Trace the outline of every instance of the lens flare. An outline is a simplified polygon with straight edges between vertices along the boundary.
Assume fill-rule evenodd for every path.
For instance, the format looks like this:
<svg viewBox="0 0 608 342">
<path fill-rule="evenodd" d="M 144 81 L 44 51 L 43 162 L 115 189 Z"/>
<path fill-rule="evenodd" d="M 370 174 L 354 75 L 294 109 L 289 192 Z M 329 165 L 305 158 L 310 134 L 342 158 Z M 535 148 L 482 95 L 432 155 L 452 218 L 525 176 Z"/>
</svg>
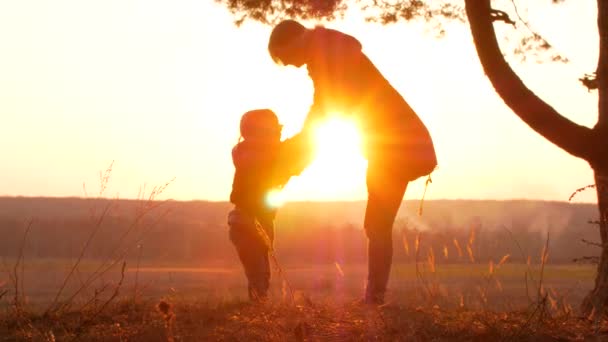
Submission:
<svg viewBox="0 0 608 342">
<path fill-rule="evenodd" d="M 301 198 L 322 198 L 326 200 L 333 200 L 349 198 L 364 198 L 367 194 L 365 186 L 365 174 L 367 167 L 367 162 L 362 154 L 363 138 L 359 126 L 352 116 L 337 115 L 329 116 L 321 120 L 313 127 L 314 160 L 299 177 L 293 177 L 284 189 L 287 199 L 292 199 L 294 193 L 302 194 Z"/>
<path fill-rule="evenodd" d="M 266 196 L 266 205 L 267 205 L 272 208 L 278 208 L 282 206 L 285 202 L 286 200 L 283 191 L 279 190 L 271 190 Z"/>
<path fill-rule="evenodd" d="M 362 141 L 358 126 L 354 120 L 337 115 L 333 115 L 320 123 L 315 130 L 315 137 L 316 159 L 324 163 L 339 164 L 346 161 L 351 163 L 355 160 L 362 160 Z"/>
</svg>

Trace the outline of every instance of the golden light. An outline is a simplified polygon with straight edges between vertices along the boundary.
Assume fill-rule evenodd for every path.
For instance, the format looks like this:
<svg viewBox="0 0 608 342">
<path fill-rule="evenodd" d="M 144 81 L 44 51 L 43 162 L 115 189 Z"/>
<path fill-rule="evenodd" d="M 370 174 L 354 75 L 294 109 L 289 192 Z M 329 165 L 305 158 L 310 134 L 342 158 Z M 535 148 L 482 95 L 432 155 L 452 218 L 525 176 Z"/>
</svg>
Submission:
<svg viewBox="0 0 608 342">
<path fill-rule="evenodd" d="M 266 203 L 269 207 L 274 208 L 278 208 L 282 206 L 285 202 L 286 200 L 284 192 L 280 189 L 276 189 L 269 192 L 266 197 Z"/>
<path fill-rule="evenodd" d="M 319 123 L 315 129 L 314 137 L 315 141 L 315 158 L 303 176 L 311 180 L 317 193 L 323 198 L 330 199 L 355 197 L 359 196 L 365 182 L 365 174 L 367 163 L 362 154 L 362 137 L 357 123 L 350 117 L 337 114 L 331 116 Z"/>
<path fill-rule="evenodd" d="M 336 114 L 321 122 L 317 126 L 315 130 L 315 146 L 316 162 L 337 167 L 339 167 L 345 163 L 350 164 L 358 162 L 362 157 L 361 151 L 362 145 L 361 137 L 358 127 L 354 120 Z"/>
<path fill-rule="evenodd" d="M 351 117 L 337 114 L 331 115 L 321 121 L 314 128 L 314 160 L 299 177 L 292 178 L 283 191 L 282 196 L 272 195 L 289 200 L 307 198 L 312 198 L 324 200 L 344 200 L 365 198 L 366 194 L 365 181 L 365 175 L 367 163 L 362 153 L 362 138 L 358 125 Z"/>
</svg>

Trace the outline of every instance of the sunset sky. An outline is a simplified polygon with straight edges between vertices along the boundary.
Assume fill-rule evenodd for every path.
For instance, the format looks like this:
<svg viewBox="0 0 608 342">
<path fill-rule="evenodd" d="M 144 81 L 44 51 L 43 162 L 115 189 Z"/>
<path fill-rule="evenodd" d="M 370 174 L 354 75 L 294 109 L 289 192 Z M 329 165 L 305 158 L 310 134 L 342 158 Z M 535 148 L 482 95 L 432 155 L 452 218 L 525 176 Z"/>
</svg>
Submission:
<svg viewBox="0 0 608 342">
<path fill-rule="evenodd" d="M 115 161 L 107 195 L 133 199 L 144 184 L 149 188 L 176 178 L 162 197 L 180 200 L 227 200 L 234 171 L 229 153 L 237 140 L 239 115 L 251 108 L 274 108 L 284 125 L 285 138 L 299 131 L 312 99 L 312 85 L 305 70 L 274 65 L 266 50 L 270 27 L 249 22 L 237 29 L 229 12 L 210 0 L 65 0 L 43 1 L 0 1 L 0 190 L 0 196 L 83 196 L 83 182 L 90 196 L 99 190 L 99 172 Z M 466 24 L 450 25 L 446 37 L 436 40 L 424 25 L 403 23 L 387 26 L 366 23 L 358 13 L 352 13 L 344 20 L 325 24 L 357 37 L 370 58 L 420 115 L 434 138 L 439 164 L 426 198 L 507 199 L 516 198 L 566 200 L 575 189 L 593 182 L 589 166 L 546 141 L 517 118 L 495 93 L 482 71 Z M 530 88 L 566 116 L 583 125 L 592 126 L 597 118 L 597 93 L 589 93 L 576 79 L 595 69 L 598 49 L 595 2 L 579 0 L 556 6 L 547 1 L 525 14 L 533 26 L 571 60 L 571 64 L 521 63 L 509 55 L 512 65 Z M 338 155 L 326 155 L 288 185 L 284 193 L 288 200 L 365 200 L 365 162 L 346 145 L 332 148 Z M 424 187 L 422 179 L 409 188 L 405 199 L 420 199 Z M 592 191 L 576 199 L 580 201 L 594 201 Z"/>
</svg>

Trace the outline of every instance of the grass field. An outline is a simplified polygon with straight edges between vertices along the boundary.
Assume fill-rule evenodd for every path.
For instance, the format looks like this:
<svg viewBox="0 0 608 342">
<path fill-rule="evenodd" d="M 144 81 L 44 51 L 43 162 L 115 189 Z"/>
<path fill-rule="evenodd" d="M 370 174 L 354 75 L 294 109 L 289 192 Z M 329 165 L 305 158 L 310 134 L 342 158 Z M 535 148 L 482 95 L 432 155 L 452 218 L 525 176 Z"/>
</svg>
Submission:
<svg viewBox="0 0 608 342">
<path fill-rule="evenodd" d="M 526 278 L 528 285 L 528 292 L 532 295 L 540 279 L 540 265 L 512 264 L 507 263 L 493 269 L 491 278 L 489 264 L 438 264 L 432 273 L 427 262 L 418 264 L 418 272 L 415 264 L 394 264 L 389 285 L 389 299 L 398 302 L 408 302 L 413 300 L 411 292 L 427 284 L 443 288 L 443 298 L 465 293 L 480 285 L 490 292 L 499 294 L 509 302 L 526 300 Z M 139 267 L 126 265 L 122 291 L 134 287 L 137 280 L 139 295 L 143 297 L 158 297 L 171 291 L 176 291 L 190 298 L 218 297 L 239 298 L 246 296 L 246 280 L 239 266 L 226 267 L 158 266 L 151 264 L 143 264 Z M 307 292 L 312 296 L 355 297 L 361 294 L 365 285 L 366 265 L 356 264 L 333 264 L 329 265 L 283 265 L 285 278 L 295 290 Z M 39 307 L 50 301 L 70 270 L 71 264 L 69 260 L 43 259 L 26 262 L 23 268 L 23 290 L 31 306 Z M 575 302 L 591 288 L 596 268 L 590 265 L 562 264 L 549 264 L 544 267 L 542 282 L 545 288 L 560 292 L 567 292 Z M 84 261 L 68 285 L 68 289 L 78 288 L 101 263 L 92 261 Z M 117 264 L 93 283 L 90 290 L 120 280 L 121 265 Z M 273 291 L 282 293 L 282 278 L 275 272 L 273 276 Z M 6 289 L 11 286 L 7 272 L 3 276 Z M 11 261 L 4 261 L 8 266 Z M 7 265 L 6 271 L 11 271 Z M 8 304 L 5 298 L 4 305 Z"/>
<path fill-rule="evenodd" d="M 245 279 L 239 267 L 210 267 L 204 268 L 146 264 L 126 267 L 123 274 L 121 265 L 115 266 L 74 297 L 69 308 L 44 314 L 71 268 L 67 260 L 29 260 L 18 272 L 20 291 L 24 296 L 15 307 L 14 279 L 9 278 L 11 261 L 5 263 L 8 272 L 0 276 L 0 294 L 5 293 L 0 302 L 0 340 L 102 340 L 171 341 L 236 340 L 240 341 L 325 340 L 539 340 L 575 340 L 591 336 L 602 337 L 603 323 L 593 325 L 591 320 L 577 317 L 578 307 L 584 295 L 593 285 L 594 267 L 587 265 L 545 265 L 541 275 L 540 265 L 513 264 L 507 263 L 500 266 L 487 264 L 398 264 L 394 265 L 386 305 L 379 308 L 371 308 L 356 304 L 363 291 L 366 271 L 365 265 L 283 265 L 284 278 L 273 272 L 271 300 L 263 305 L 247 304 Z M 96 262 L 84 261 L 59 297 L 62 303 L 81 287 L 98 266 Z"/>
</svg>

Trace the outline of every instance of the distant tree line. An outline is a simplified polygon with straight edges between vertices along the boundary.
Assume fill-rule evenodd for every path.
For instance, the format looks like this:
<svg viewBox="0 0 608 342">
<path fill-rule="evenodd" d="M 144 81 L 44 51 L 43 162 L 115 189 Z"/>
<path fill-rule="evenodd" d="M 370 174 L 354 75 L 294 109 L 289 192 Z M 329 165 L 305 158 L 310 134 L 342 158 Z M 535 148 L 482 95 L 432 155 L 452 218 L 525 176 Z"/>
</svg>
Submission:
<svg viewBox="0 0 608 342">
<path fill-rule="evenodd" d="M 142 262 L 167 264 L 171 263 L 198 266 L 235 264 L 237 260 L 228 238 L 225 217 L 232 205 L 219 202 L 172 202 L 151 212 L 135 224 L 138 205 L 136 201 L 118 201 L 99 224 L 92 212 L 108 202 L 95 203 L 80 199 L 5 199 L 0 199 L 0 225 L 0 257 L 14 258 L 19 252 L 27 219 L 33 216 L 34 222 L 26 240 L 24 252 L 26 259 L 39 258 L 74 258 L 79 255 L 85 242 L 94 233 L 91 243 L 85 253 L 85 258 L 98 259 L 120 257 L 131 260 L 141 255 Z M 592 242 L 597 235 L 597 226 L 593 223 L 595 211 L 593 205 L 556 202 L 522 201 L 430 201 L 425 204 L 424 216 L 416 215 L 417 202 L 406 202 L 394 227 L 395 261 L 400 262 L 426 261 L 432 253 L 436 263 L 461 263 L 498 261 L 508 253 L 510 262 L 538 262 L 549 232 L 549 262 L 566 263 L 584 256 L 597 256 L 600 249 L 583 241 Z M 360 263 L 365 261 L 365 236 L 361 226 L 364 202 L 313 203 L 290 203 L 277 215 L 276 254 L 284 263 L 295 264 L 334 263 Z M 419 246 L 416 254 L 416 239 Z"/>
</svg>

